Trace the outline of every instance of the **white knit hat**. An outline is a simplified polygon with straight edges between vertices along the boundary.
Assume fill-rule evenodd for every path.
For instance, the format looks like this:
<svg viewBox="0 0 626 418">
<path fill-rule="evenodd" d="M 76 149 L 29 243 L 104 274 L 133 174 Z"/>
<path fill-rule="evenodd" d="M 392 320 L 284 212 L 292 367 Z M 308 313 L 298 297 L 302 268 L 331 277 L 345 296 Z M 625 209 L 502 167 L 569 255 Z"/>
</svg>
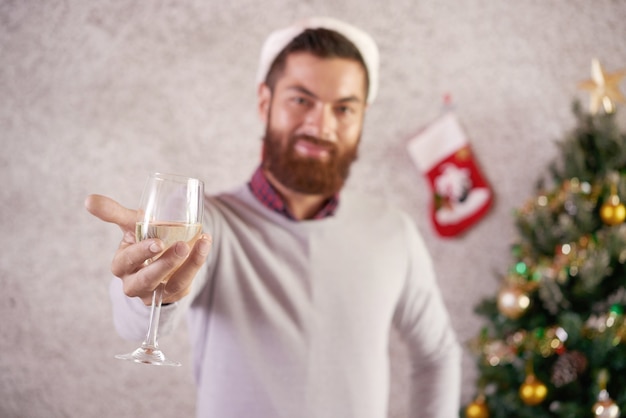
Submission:
<svg viewBox="0 0 626 418">
<path fill-rule="evenodd" d="M 370 35 L 354 26 L 339 20 L 327 17 L 313 17 L 298 21 L 288 27 L 274 31 L 269 35 L 264 44 L 261 51 L 260 62 L 257 77 L 257 84 L 264 82 L 272 64 L 281 51 L 296 37 L 307 29 L 312 29 L 321 28 L 335 31 L 341 34 L 353 43 L 359 51 L 364 61 L 368 73 L 369 83 L 369 90 L 367 100 L 367 104 L 372 103 L 377 94 L 378 88 L 379 54 L 376 43 Z"/>
</svg>

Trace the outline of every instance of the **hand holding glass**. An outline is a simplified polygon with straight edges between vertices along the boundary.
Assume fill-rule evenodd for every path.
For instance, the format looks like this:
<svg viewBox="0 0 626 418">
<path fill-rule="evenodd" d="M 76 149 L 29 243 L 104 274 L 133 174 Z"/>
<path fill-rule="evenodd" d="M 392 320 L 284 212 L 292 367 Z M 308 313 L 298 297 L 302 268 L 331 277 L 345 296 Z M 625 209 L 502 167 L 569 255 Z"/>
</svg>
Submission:
<svg viewBox="0 0 626 418">
<path fill-rule="evenodd" d="M 141 198 L 136 227 L 136 238 L 138 242 L 146 239 L 157 238 L 163 241 L 165 250 L 180 240 L 192 245 L 200 235 L 202 228 L 203 203 L 204 187 L 202 182 L 197 179 L 174 175 L 156 173 L 151 175 L 146 182 Z M 140 347 L 131 353 L 114 356 L 119 359 L 130 360 L 140 363 L 158 365 L 180 366 L 179 362 L 169 360 L 159 348 L 157 340 L 158 328 L 164 289 L 168 280 L 163 280 L 153 292 L 149 324 L 146 338 Z M 154 260 L 147 260 L 145 264 L 149 263 Z"/>
</svg>

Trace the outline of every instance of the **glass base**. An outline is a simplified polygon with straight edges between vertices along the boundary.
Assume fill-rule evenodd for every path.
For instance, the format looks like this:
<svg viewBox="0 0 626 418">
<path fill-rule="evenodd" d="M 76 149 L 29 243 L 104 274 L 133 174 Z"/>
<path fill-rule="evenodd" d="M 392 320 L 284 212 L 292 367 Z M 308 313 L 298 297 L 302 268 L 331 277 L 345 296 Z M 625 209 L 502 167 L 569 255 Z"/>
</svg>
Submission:
<svg viewBox="0 0 626 418">
<path fill-rule="evenodd" d="M 117 355 L 114 357 L 122 360 L 130 360 L 137 363 L 162 366 L 181 366 L 181 363 L 167 359 L 160 349 L 148 346 L 143 346 L 130 353 Z"/>
</svg>

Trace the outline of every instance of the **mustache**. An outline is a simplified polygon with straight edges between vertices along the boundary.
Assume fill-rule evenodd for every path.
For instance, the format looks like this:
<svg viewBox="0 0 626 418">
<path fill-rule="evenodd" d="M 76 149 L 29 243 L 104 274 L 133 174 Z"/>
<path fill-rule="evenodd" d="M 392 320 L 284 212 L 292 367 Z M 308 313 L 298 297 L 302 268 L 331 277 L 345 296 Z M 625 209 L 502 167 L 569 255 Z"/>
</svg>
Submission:
<svg viewBox="0 0 626 418">
<path fill-rule="evenodd" d="M 313 136 L 304 134 L 300 134 L 296 135 L 292 135 L 289 142 L 292 147 L 296 142 L 301 140 L 309 142 L 317 146 L 328 148 L 330 151 L 335 152 L 337 151 L 337 145 L 335 142 L 322 139 L 318 137 Z"/>
</svg>

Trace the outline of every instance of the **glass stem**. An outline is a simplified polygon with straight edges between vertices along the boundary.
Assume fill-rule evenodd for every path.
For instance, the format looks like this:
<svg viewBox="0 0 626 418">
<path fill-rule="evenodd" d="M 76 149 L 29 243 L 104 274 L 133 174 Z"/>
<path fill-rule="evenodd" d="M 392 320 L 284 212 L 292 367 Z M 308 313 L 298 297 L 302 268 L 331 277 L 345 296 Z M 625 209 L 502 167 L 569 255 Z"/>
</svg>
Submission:
<svg viewBox="0 0 626 418">
<path fill-rule="evenodd" d="M 163 294 L 165 283 L 160 283 L 153 293 L 150 316 L 149 326 L 147 334 L 143 345 L 145 349 L 146 348 L 158 349 L 157 336 L 160 316 Z"/>
</svg>

